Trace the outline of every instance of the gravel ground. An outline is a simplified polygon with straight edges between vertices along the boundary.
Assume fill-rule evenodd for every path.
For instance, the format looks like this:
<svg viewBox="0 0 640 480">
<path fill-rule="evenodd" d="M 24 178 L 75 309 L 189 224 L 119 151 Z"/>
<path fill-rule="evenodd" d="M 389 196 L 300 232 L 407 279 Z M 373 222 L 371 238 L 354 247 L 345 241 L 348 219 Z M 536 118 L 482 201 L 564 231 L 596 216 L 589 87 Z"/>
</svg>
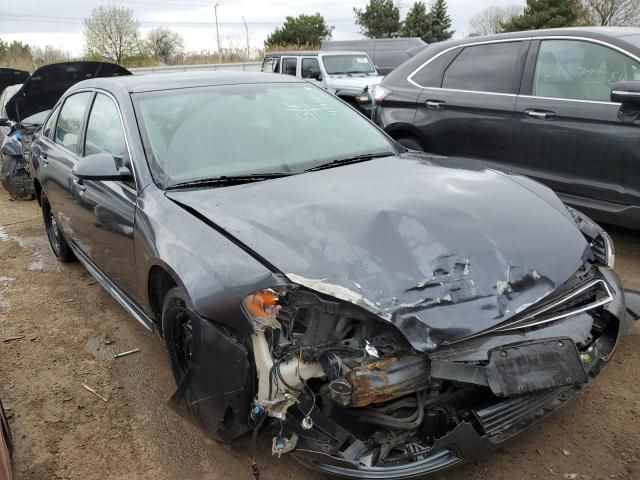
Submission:
<svg viewBox="0 0 640 480">
<path fill-rule="evenodd" d="M 270 438 L 262 435 L 255 443 L 245 438 L 229 446 L 211 440 L 172 411 L 167 404 L 174 386 L 162 343 L 125 312 L 79 264 L 60 265 L 49 250 L 37 202 L 10 202 L 6 193 L 0 189 L 0 396 L 9 412 L 16 448 L 14 459 L 17 480 L 70 479 L 215 479 L 254 480 L 249 468 L 254 457 L 262 472 L 261 479 L 318 479 L 327 477 L 304 469 L 287 457 L 279 460 L 270 456 Z M 640 479 L 640 385 L 640 326 L 636 326 L 624 341 L 608 369 L 572 404 L 480 461 L 431 477 L 446 480 L 479 479 Z M 640 289 L 640 235 L 620 229 L 611 230 L 617 249 L 617 268 L 626 287 Z M 139 347 L 142 352 L 115 360 L 112 354 Z M 106 398 L 106 402 L 82 389 L 83 382 Z"/>
</svg>

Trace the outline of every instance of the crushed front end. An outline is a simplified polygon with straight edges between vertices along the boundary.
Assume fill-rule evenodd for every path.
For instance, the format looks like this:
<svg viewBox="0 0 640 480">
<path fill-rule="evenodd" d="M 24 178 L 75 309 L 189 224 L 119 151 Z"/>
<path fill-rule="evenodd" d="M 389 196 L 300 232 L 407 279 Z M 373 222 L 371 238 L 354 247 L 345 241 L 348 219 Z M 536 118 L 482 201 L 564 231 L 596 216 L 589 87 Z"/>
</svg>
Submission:
<svg viewBox="0 0 640 480">
<path fill-rule="evenodd" d="M 27 154 L 32 136 L 37 127 L 33 126 L 21 126 L 18 130 L 10 134 L 5 137 L 0 148 L 0 180 L 3 186 L 7 191 L 12 199 L 17 200 L 29 200 L 34 198 L 35 194 L 34 185 L 28 167 Z"/>
<path fill-rule="evenodd" d="M 430 352 L 416 350 L 408 339 L 392 322 L 372 314 L 360 306 L 299 285 L 259 291 L 244 300 L 244 311 L 253 324 L 252 348 L 258 380 L 251 416 L 252 427 L 256 432 L 268 424 L 273 430 L 273 454 L 279 456 L 290 453 L 302 463 L 325 472 L 352 478 L 409 478 L 440 470 L 472 459 L 519 432 L 565 403 L 597 375 L 612 355 L 623 332 L 637 319 L 637 313 L 626 308 L 625 293 L 611 268 L 588 261 L 575 275 L 543 300 L 490 329 L 459 340 L 443 342 Z"/>
</svg>

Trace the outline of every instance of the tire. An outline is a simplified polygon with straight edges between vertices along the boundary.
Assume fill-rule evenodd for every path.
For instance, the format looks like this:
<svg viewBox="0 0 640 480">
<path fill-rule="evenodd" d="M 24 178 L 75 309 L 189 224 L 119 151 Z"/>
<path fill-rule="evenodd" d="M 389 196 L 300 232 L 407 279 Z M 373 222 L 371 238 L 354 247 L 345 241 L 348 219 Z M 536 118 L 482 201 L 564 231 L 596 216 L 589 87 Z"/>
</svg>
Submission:
<svg viewBox="0 0 640 480">
<path fill-rule="evenodd" d="M 396 140 L 399 144 L 410 150 L 422 152 L 425 150 L 420 143 L 416 138 L 412 137 L 403 137 Z"/>
<path fill-rule="evenodd" d="M 190 313 L 187 307 L 187 295 L 181 287 L 173 287 L 167 293 L 163 302 L 161 322 L 162 322 L 162 331 L 169 358 L 176 383 L 180 385 L 186 376 L 190 366 L 193 352 L 194 340 L 193 321 Z"/>
<path fill-rule="evenodd" d="M 71 262 L 75 260 L 75 256 L 70 248 L 58 226 L 45 193 L 42 191 L 41 198 L 41 206 L 46 233 L 53 252 L 59 261 L 66 263 Z"/>
</svg>

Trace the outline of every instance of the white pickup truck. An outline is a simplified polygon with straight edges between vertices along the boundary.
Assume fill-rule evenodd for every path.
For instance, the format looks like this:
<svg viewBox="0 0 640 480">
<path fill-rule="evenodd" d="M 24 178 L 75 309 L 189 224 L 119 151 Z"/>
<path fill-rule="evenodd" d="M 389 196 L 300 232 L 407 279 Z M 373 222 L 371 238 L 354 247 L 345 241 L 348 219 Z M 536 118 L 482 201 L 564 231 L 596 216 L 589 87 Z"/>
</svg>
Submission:
<svg viewBox="0 0 640 480">
<path fill-rule="evenodd" d="M 305 79 L 336 95 L 365 114 L 369 117 L 372 107 L 372 100 L 369 94 L 372 87 L 379 84 L 384 77 L 379 75 L 372 61 L 365 52 L 349 51 L 290 51 L 267 53 L 263 59 L 262 72 L 286 74 Z"/>
</svg>

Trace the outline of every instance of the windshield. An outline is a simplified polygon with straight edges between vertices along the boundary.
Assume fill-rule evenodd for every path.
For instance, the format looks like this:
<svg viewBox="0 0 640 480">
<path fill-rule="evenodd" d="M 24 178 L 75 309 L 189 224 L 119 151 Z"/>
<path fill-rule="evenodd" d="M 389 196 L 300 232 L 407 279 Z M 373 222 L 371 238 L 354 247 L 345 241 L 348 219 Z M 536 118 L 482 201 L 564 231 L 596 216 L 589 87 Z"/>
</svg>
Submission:
<svg viewBox="0 0 640 480">
<path fill-rule="evenodd" d="M 282 174 L 298 173 L 333 160 L 367 154 L 394 153 L 394 146 L 377 128 L 334 96 L 307 84 L 271 83 L 204 87 L 133 94 L 134 104 L 140 121 L 145 148 L 156 183 L 168 186 L 178 183 L 228 176 L 250 175 L 263 173 Z"/>
<path fill-rule="evenodd" d="M 322 59 L 326 72 L 331 75 L 340 74 L 376 74 L 376 70 L 370 61 L 367 55 L 363 54 L 341 54 L 339 55 L 323 55 Z"/>
<path fill-rule="evenodd" d="M 43 124 L 51 110 L 44 110 L 44 111 L 37 113 L 23 119 L 20 123 L 24 124 L 35 125 L 39 125 Z"/>
</svg>

